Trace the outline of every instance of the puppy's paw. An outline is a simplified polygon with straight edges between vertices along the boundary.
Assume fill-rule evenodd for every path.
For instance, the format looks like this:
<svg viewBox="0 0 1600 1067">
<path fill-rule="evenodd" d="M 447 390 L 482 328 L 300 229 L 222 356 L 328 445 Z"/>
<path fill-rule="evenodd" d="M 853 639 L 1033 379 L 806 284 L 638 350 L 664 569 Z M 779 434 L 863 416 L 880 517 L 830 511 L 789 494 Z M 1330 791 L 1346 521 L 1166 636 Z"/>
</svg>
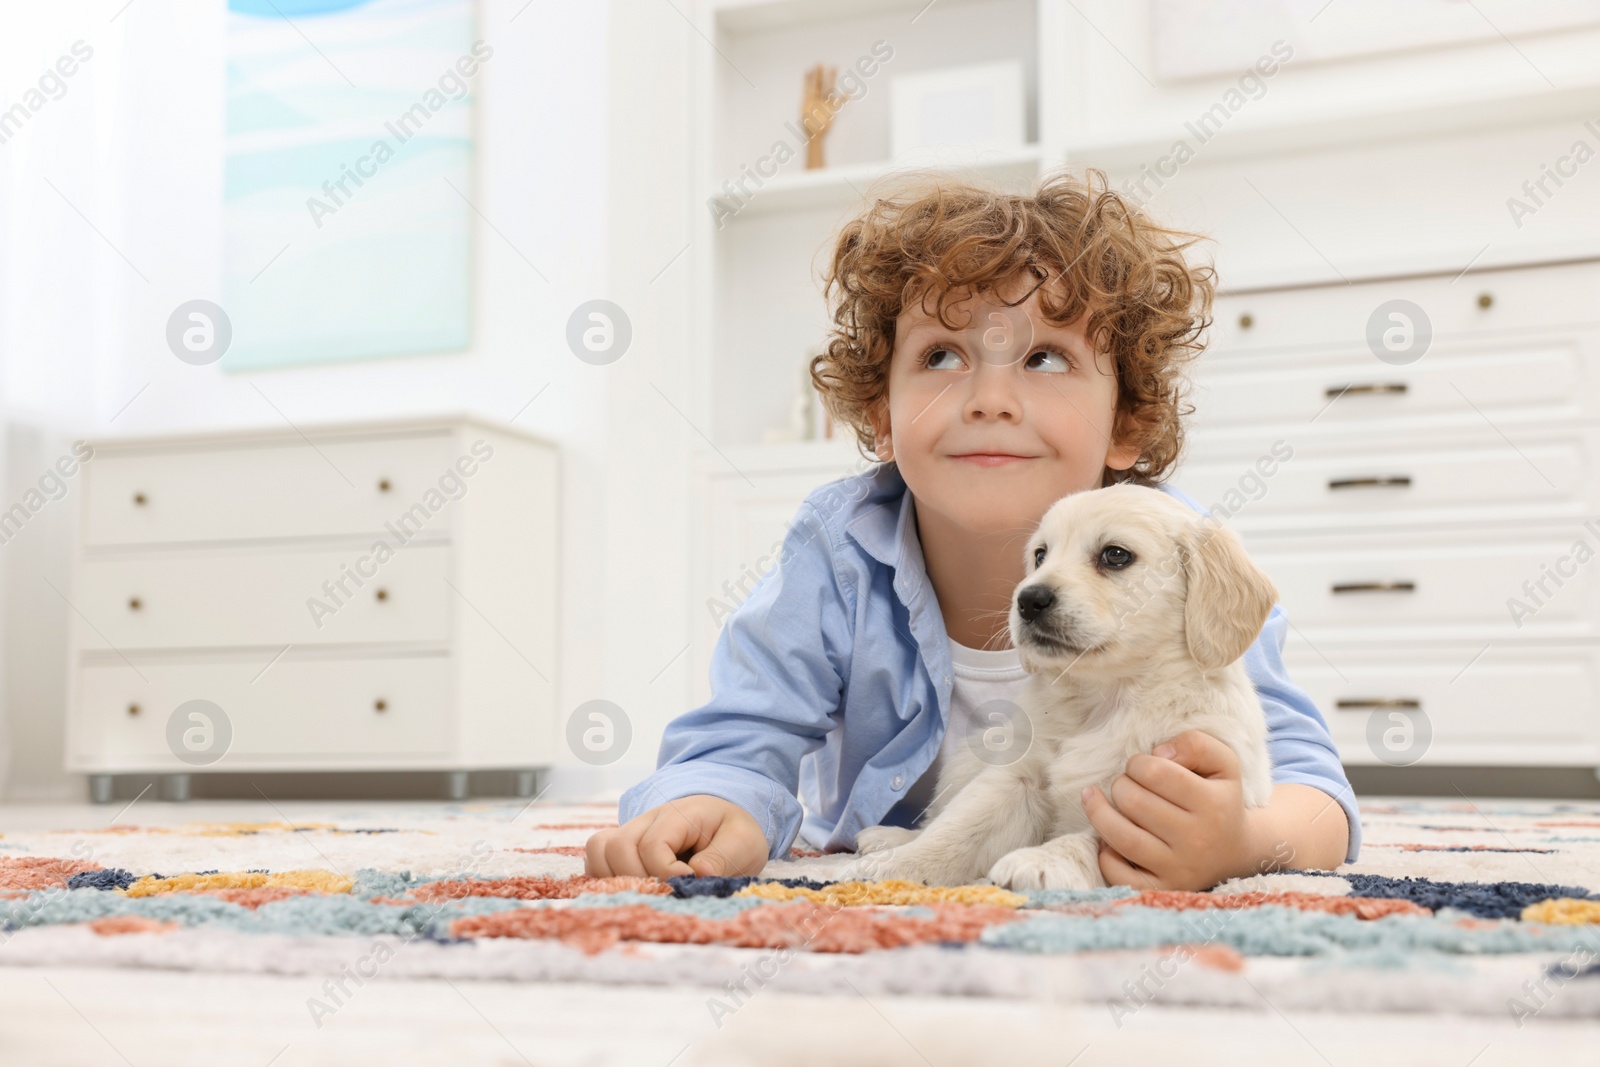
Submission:
<svg viewBox="0 0 1600 1067">
<path fill-rule="evenodd" d="M 1020 848 L 1004 855 L 990 869 L 988 876 L 996 885 L 1015 890 L 1030 889 L 1066 889 L 1083 890 L 1102 887 L 1106 885 L 1098 864 L 1098 849 L 1091 839 L 1086 857 L 1082 847 L 1075 844 L 1065 848 L 1050 844 Z"/>
<path fill-rule="evenodd" d="M 922 831 L 915 829 L 880 825 L 866 828 L 858 832 L 856 840 L 856 853 L 863 855 L 901 846 L 915 839 Z"/>
<path fill-rule="evenodd" d="M 932 852 L 908 846 L 886 849 L 857 859 L 839 876 L 841 880 L 881 881 L 900 880 L 934 886 L 952 886 L 970 884 L 975 875 L 965 869 L 963 864 Z"/>
</svg>

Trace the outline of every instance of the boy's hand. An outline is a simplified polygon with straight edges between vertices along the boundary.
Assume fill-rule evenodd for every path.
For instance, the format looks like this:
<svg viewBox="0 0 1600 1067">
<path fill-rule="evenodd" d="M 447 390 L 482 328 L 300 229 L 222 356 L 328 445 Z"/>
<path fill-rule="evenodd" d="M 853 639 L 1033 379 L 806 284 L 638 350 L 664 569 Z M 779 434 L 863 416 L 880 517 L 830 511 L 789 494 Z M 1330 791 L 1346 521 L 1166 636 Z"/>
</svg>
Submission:
<svg viewBox="0 0 1600 1067">
<path fill-rule="evenodd" d="M 1134 754 L 1110 788 L 1111 801 L 1095 786 L 1085 791 L 1085 813 L 1101 839 L 1100 868 L 1108 883 L 1128 885 L 1136 889 L 1207 890 L 1225 879 L 1255 872 L 1257 865 L 1255 826 L 1244 803 L 1239 763 L 1235 751 L 1208 733 L 1191 729 L 1156 747 L 1155 754 Z"/>
<path fill-rule="evenodd" d="M 766 866 L 770 846 L 759 824 L 744 808 L 717 796 L 695 795 L 673 800 L 645 812 L 617 828 L 597 832 L 586 842 L 586 874 L 593 877 L 652 876 L 663 878 L 682 875 L 756 875 Z"/>
</svg>

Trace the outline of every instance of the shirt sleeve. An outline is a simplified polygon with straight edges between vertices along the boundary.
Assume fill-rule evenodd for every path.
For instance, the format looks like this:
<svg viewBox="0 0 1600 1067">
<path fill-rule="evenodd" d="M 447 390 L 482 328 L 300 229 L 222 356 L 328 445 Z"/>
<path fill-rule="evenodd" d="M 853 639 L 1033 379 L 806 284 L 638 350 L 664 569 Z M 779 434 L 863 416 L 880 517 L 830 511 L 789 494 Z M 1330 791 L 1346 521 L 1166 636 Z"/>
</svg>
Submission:
<svg viewBox="0 0 1600 1067">
<path fill-rule="evenodd" d="M 1330 805 L 1336 801 L 1346 816 L 1349 831 L 1346 863 L 1357 860 L 1361 839 L 1360 811 L 1326 722 L 1307 693 L 1289 678 L 1282 656 L 1289 621 L 1280 606 L 1274 605 L 1259 635 L 1243 657 L 1247 672 L 1260 698 L 1269 728 L 1268 746 L 1273 766 L 1272 773 L 1274 783 L 1299 783 L 1313 786 L 1330 795 Z M 1204 516 L 1210 513 L 1177 487 L 1164 484 L 1160 488 Z"/>
<path fill-rule="evenodd" d="M 1307 784 L 1322 790 L 1343 809 L 1349 829 L 1346 863 L 1357 860 L 1362 835 L 1359 808 L 1324 719 L 1307 693 L 1289 679 L 1281 656 L 1289 620 L 1281 608 L 1275 604 L 1255 643 L 1247 650 L 1244 659 L 1247 672 L 1260 698 L 1269 726 L 1268 742 L 1274 782 Z M 1325 810 L 1313 818 L 1324 817 Z"/>
<path fill-rule="evenodd" d="M 711 701 L 671 720 L 663 734 L 655 772 L 621 794 L 618 820 L 623 823 L 656 806 L 690 795 L 714 795 L 741 806 L 754 817 L 769 840 L 769 859 L 784 858 L 798 834 L 803 814 L 798 792 L 801 757 L 820 746 L 838 721 L 852 636 L 851 616 L 835 571 L 827 533 L 812 504 L 802 504 L 783 541 L 776 565 L 758 580 L 746 600 L 727 618 L 713 649 L 710 666 Z"/>
</svg>

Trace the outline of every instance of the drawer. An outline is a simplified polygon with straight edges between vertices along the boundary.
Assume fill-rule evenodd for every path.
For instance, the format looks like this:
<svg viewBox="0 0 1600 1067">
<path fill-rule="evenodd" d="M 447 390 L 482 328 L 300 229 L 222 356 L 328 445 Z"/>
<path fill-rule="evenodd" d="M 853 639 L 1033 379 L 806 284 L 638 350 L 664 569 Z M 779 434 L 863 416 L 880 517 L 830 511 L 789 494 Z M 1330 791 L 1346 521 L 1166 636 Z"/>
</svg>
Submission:
<svg viewBox="0 0 1600 1067">
<path fill-rule="evenodd" d="M 1473 432 L 1364 435 L 1255 433 L 1249 438 L 1225 439 L 1199 434 L 1191 439 L 1188 455 L 1172 481 L 1206 507 L 1220 507 L 1237 528 L 1344 527 L 1391 523 L 1569 520 L 1576 524 L 1600 510 L 1600 428 L 1516 430 L 1512 444 L 1489 427 Z"/>
<path fill-rule="evenodd" d="M 1488 640 L 1600 638 L 1600 558 L 1600 522 L 1587 529 L 1579 526 L 1495 531 L 1348 535 L 1337 538 L 1244 538 L 1252 557 L 1277 583 L 1281 603 L 1293 625 L 1318 644 L 1438 637 Z M 1513 598 L 1526 609 L 1513 611 Z M 1579 541 L 1588 547 L 1575 553 Z"/>
<path fill-rule="evenodd" d="M 420 527 L 441 535 L 448 530 L 450 496 L 459 496 L 471 482 L 453 471 L 457 445 L 452 434 L 441 434 L 302 441 L 273 445 L 182 446 L 169 449 L 124 449 L 103 445 L 85 468 L 88 481 L 84 522 L 85 542 L 88 546 L 381 534 L 390 523 L 410 538 Z M 479 459 L 463 448 L 470 466 Z"/>
<path fill-rule="evenodd" d="M 1210 347 L 1216 355 L 1254 355 L 1266 352 L 1341 347 L 1363 350 L 1376 369 L 1385 369 L 1365 346 L 1369 319 L 1380 306 L 1394 299 L 1409 300 L 1422 308 L 1429 320 L 1435 342 L 1468 334 L 1497 333 L 1508 336 L 1527 331 L 1545 331 L 1556 325 L 1596 324 L 1600 319 L 1600 262 L 1580 262 L 1469 273 L 1458 277 L 1435 276 L 1220 294 L 1214 303 Z M 1489 296 L 1489 307 L 1480 306 L 1480 297 Z"/>
<path fill-rule="evenodd" d="M 138 649 L 249 646 L 271 647 L 386 642 L 444 642 L 450 638 L 455 596 L 447 582 L 452 550 L 449 546 L 411 544 L 381 564 L 370 548 L 307 551 L 215 550 L 180 553 L 126 553 L 83 560 L 76 600 L 80 649 Z"/>
<path fill-rule="evenodd" d="M 266 667 L 267 659 L 151 662 L 137 661 L 137 669 L 115 657 L 80 667 L 74 705 L 73 739 L 69 747 L 77 770 L 113 765 L 122 769 L 183 767 L 168 744 L 169 721 L 181 704 L 203 699 L 222 709 L 231 737 L 224 755 L 208 763 L 203 734 L 194 736 L 200 747 L 195 765 L 226 772 L 232 763 L 291 758 L 300 763 L 322 759 L 359 762 L 362 757 L 443 756 L 453 748 L 455 663 L 447 656 L 322 659 L 296 657 L 292 653 Z"/>
<path fill-rule="evenodd" d="M 1291 424 L 1297 432 L 1313 423 L 1321 430 L 1344 426 L 1366 430 L 1374 426 L 1462 424 L 1485 428 L 1485 417 L 1499 425 L 1600 416 L 1600 394 L 1593 369 L 1600 365 L 1600 328 L 1590 333 L 1437 343 L 1419 362 L 1395 367 L 1376 360 L 1367 348 L 1242 360 L 1200 360 L 1194 373 L 1194 427 L 1219 430 L 1275 424 Z"/>
<path fill-rule="evenodd" d="M 1284 659 L 1291 679 L 1306 690 L 1329 723 L 1330 732 L 1346 764 L 1436 765 L 1555 764 L 1600 766 L 1600 647 L 1491 647 L 1479 656 L 1480 646 L 1324 650 L 1326 660 L 1290 633 Z"/>
</svg>

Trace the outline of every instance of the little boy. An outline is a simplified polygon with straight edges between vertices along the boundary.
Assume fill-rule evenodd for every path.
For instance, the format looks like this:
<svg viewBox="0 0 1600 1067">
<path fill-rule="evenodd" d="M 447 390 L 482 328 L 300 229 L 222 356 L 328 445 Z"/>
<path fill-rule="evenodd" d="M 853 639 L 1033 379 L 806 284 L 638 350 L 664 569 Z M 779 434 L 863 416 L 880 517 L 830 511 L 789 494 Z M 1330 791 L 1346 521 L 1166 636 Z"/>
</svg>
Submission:
<svg viewBox="0 0 1600 1067">
<path fill-rule="evenodd" d="M 723 626 L 711 662 L 712 699 L 666 727 L 656 772 L 621 795 L 618 828 L 593 834 L 585 851 L 589 875 L 756 875 L 769 859 L 786 857 L 797 836 L 827 852 L 853 849 L 857 832 L 876 823 L 911 827 L 922 814 L 945 756 L 980 722 L 982 704 L 1016 697 L 1027 678 L 1006 630 L 1010 596 L 1024 574 L 1024 547 L 1046 509 L 1061 496 L 1126 480 L 1153 485 L 1199 511 L 1197 503 L 1161 481 L 1182 451 L 1182 371 L 1209 323 L 1215 273 L 1184 258 L 1196 236 L 1156 226 L 1091 170 L 1085 181 L 1057 172 L 1024 197 L 941 178 L 875 202 L 840 231 L 826 280 L 835 326 L 811 373 L 830 411 L 880 463 L 814 490 L 791 523 L 777 564 Z M 1132 758 L 1107 792 L 1085 790 L 1086 813 L 1102 840 L 1100 864 L 1108 883 L 1193 891 L 1276 867 L 1331 868 L 1359 853 L 1357 806 L 1321 714 L 1286 676 L 1280 656 L 1288 620 L 1276 606 L 1244 660 L 1269 722 L 1274 791 L 1268 807 L 1245 809 L 1235 753 L 1208 734 L 1191 730 Z"/>
</svg>

